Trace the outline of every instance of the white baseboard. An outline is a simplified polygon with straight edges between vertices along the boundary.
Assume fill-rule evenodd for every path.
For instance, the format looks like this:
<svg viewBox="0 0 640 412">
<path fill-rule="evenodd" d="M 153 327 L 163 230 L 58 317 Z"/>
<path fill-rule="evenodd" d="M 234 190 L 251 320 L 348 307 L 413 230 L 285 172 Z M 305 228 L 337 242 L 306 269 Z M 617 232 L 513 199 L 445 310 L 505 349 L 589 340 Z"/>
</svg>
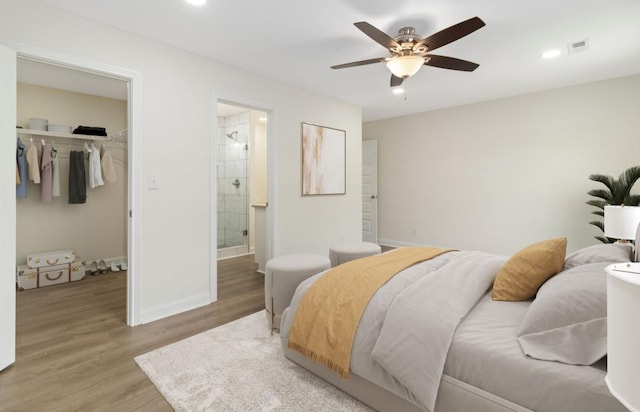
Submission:
<svg viewBox="0 0 640 412">
<path fill-rule="evenodd" d="M 394 247 L 415 246 L 426 246 L 423 244 L 411 242 L 407 242 L 395 240 L 387 239 L 381 239 L 379 238 L 377 242 L 379 245 L 384 246 Z"/>
<path fill-rule="evenodd" d="M 210 303 L 210 297 L 209 293 L 203 293 L 198 295 L 193 296 L 141 310 L 140 315 L 141 324 L 147 323 L 194 309 L 204 306 Z"/>
<path fill-rule="evenodd" d="M 248 255 L 249 254 L 247 245 L 241 245 L 237 246 L 229 247 L 217 250 L 217 259 L 220 260 L 236 257 Z"/>
</svg>

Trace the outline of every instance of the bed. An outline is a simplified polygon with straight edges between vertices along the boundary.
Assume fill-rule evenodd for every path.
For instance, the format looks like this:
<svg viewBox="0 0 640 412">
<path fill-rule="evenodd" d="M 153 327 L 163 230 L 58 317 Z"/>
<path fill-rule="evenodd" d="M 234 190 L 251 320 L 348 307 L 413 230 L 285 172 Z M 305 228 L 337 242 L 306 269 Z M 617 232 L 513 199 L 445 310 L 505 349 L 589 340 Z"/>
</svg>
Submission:
<svg viewBox="0 0 640 412">
<path fill-rule="evenodd" d="M 581 411 L 627 411 L 609 392 L 604 381 L 606 373 L 606 275 L 604 268 L 611 263 L 631 260 L 631 246 L 618 244 L 598 245 L 582 249 L 565 257 L 566 243 L 564 238 L 564 244 L 552 246 L 563 252 L 554 256 L 557 268 L 533 284 L 533 297 L 525 299 L 503 299 L 498 296 L 501 290 L 523 281 L 522 274 L 538 270 L 541 261 L 550 259 L 547 241 L 531 245 L 508 258 L 476 251 L 450 251 L 413 265 L 397 273 L 376 290 L 363 311 L 354 333 L 347 379 L 289 347 L 290 334 L 304 295 L 326 272 L 313 276 L 299 285 L 289 307 L 282 315 L 281 338 L 284 356 L 379 411 L 444 412 L 467 411 Z M 506 269 L 516 270 L 516 278 L 505 276 Z M 522 273 L 522 263 L 533 267 Z M 540 252 L 540 243 L 548 248 Z"/>
</svg>

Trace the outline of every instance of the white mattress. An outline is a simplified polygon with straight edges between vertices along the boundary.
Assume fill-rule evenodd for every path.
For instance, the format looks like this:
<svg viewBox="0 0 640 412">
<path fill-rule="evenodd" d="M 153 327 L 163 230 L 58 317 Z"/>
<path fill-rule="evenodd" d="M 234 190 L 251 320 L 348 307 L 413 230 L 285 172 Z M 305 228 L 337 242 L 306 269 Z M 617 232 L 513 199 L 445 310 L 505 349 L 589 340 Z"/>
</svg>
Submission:
<svg viewBox="0 0 640 412">
<path fill-rule="evenodd" d="M 560 410 L 564 412 L 602 412 L 623 412 L 627 410 L 609 392 L 604 381 L 606 370 L 605 360 L 594 366 L 578 366 L 531 359 L 524 355 L 516 339 L 519 328 L 530 302 L 505 302 L 493 301 L 488 292 L 457 329 L 445 365 L 444 373 L 459 380 L 538 412 L 556 412 Z M 563 405 L 561 410 L 557 405 Z"/>
</svg>

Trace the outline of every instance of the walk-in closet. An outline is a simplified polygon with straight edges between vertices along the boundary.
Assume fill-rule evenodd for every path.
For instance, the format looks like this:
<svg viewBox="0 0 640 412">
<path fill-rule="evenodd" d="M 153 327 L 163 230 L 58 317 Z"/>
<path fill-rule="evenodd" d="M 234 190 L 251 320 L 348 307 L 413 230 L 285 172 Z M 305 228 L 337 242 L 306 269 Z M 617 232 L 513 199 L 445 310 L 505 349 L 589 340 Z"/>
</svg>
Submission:
<svg viewBox="0 0 640 412">
<path fill-rule="evenodd" d="M 28 255 L 45 251 L 74 250 L 76 261 L 84 261 L 87 276 L 109 276 L 112 271 L 120 271 L 127 268 L 128 205 L 128 107 L 126 82 L 85 72 L 25 59 L 18 59 L 17 76 L 16 151 L 17 155 L 16 186 L 16 261 L 18 265 L 26 264 Z M 21 154 L 25 156 L 27 170 L 26 174 L 19 171 L 19 158 Z M 85 173 L 82 177 L 79 170 L 81 165 Z M 77 134 L 72 133 L 83 125 Z"/>
</svg>

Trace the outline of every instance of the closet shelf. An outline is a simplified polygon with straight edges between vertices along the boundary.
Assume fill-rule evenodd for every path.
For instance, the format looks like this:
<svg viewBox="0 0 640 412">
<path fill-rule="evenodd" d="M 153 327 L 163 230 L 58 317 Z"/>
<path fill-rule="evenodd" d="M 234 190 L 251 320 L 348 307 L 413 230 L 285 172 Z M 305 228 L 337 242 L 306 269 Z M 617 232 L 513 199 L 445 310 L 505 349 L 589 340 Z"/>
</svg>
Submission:
<svg viewBox="0 0 640 412">
<path fill-rule="evenodd" d="M 22 135 L 44 137 L 52 137 L 74 139 L 86 140 L 99 141 L 109 141 L 114 138 L 111 136 L 102 136 L 88 135 L 67 133 L 53 132 L 29 129 L 24 129 L 16 128 L 17 134 Z M 118 135 L 122 135 L 121 131 Z"/>
</svg>

